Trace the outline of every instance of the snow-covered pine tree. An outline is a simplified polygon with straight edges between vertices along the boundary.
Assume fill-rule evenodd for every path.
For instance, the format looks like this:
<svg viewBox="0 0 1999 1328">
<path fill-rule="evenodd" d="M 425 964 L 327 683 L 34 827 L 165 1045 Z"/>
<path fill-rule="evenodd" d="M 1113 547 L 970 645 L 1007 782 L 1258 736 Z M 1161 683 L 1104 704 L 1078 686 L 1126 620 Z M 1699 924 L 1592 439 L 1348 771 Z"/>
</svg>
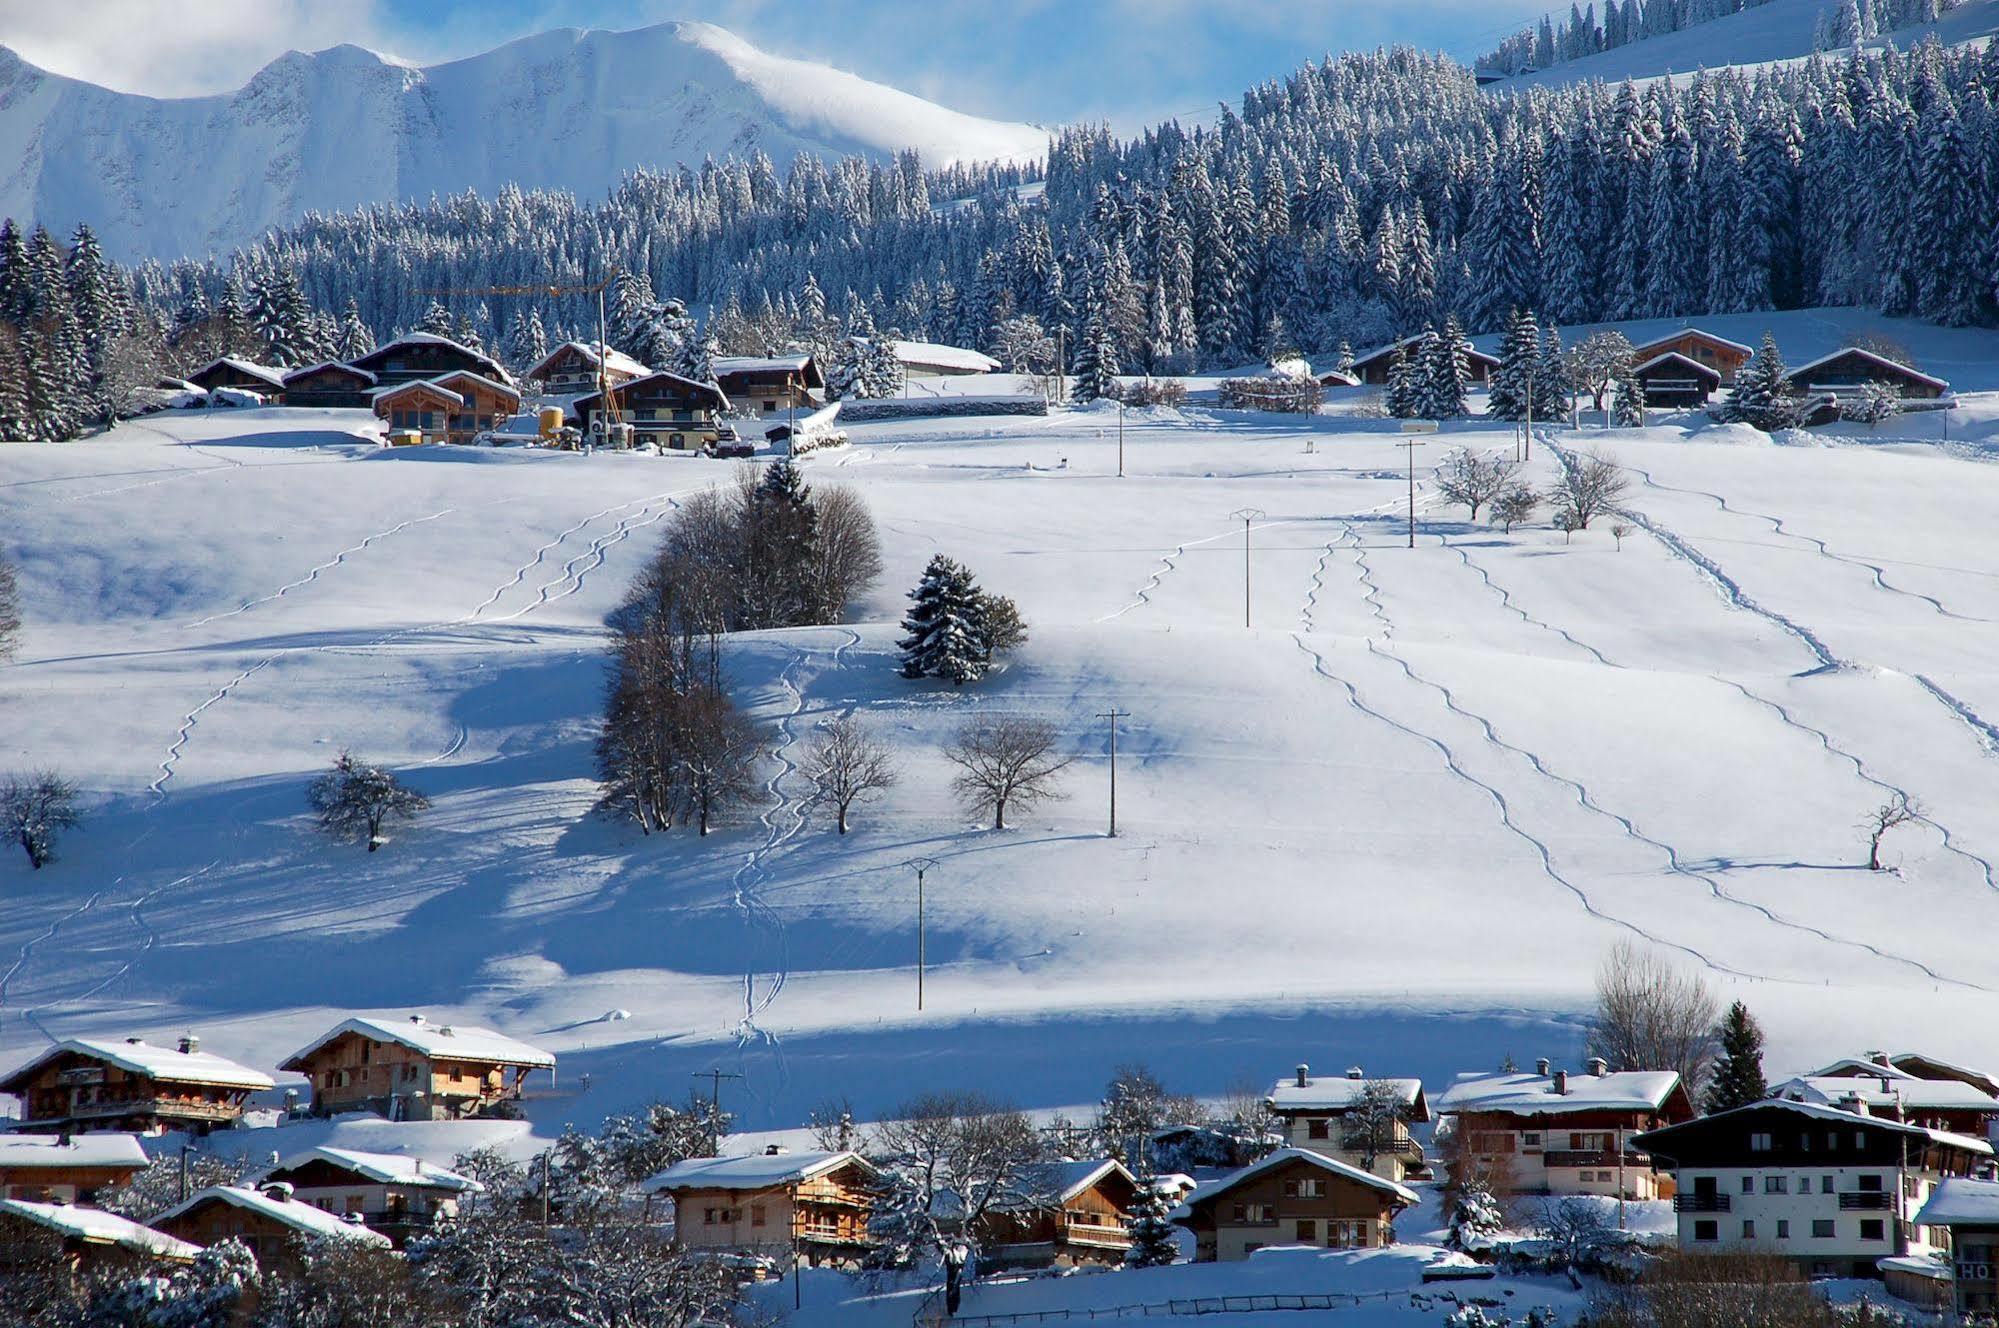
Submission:
<svg viewBox="0 0 1999 1328">
<path fill-rule="evenodd" d="M 687 331 L 672 364 L 673 372 L 693 382 L 708 383 L 714 380 L 713 360 L 719 349 L 706 330 L 697 328 L 690 317 Z"/>
<path fill-rule="evenodd" d="M 1716 414 L 1722 421 L 1746 423 L 1766 433 L 1796 427 L 1801 415 L 1801 405 L 1797 399 L 1781 353 L 1776 344 L 1774 334 L 1766 332 L 1761 346 L 1748 365 L 1739 372 L 1735 386 Z"/>
<path fill-rule="evenodd" d="M 1426 396 L 1426 417 L 1436 419 L 1459 418 L 1467 413 L 1471 374 L 1466 342 L 1456 315 L 1447 315 L 1442 333 L 1426 338 L 1423 355 Z"/>
<path fill-rule="evenodd" d="M 893 398 L 902 392 L 905 381 L 904 365 L 896 350 L 896 340 L 892 330 L 889 334 L 873 338 L 866 343 L 862 361 L 862 374 L 867 390 L 865 395 L 877 398 Z"/>
<path fill-rule="evenodd" d="M 1551 327 L 1544 333 L 1540 368 L 1535 381 L 1537 419 L 1559 420 L 1569 416 L 1574 408 L 1575 388 L 1572 372 L 1559 327 Z"/>
<path fill-rule="evenodd" d="M 1343 375 L 1353 376 L 1355 372 L 1355 356 L 1349 341 L 1343 339 L 1339 342 L 1335 355 L 1335 370 Z"/>
<path fill-rule="evenodd" d="M 1130 1267 L 1146 1268 L 1170 1265 L 1178 1259 L 1177 1226 L 1168 1217 L 1171 1207 L 1155 1176 L 1148 1168 L 1139 1178 L 1128 1225 L 1130 1244 L 1127 1261 Z"/>
<path fill-rule="evenodd" d="M 1645 403 L 1644 388 L 1635 371 L 1635 366 L 1627 363 L 1618 370 L 1614 383 L 1612 406 L 1613 420 L 1618 427 L 1632 428 L 1644 426 L 1645 421 Z"/>
<path fill-rule="evenodd" d="M 1108 319 L 1096 301 L 1087 301 L 1083 327 L 1070 368 L 1072 399 L 1080 403 L 1116 397 L 1118 389 L 1117 376 L 1119 371 L 1118 346 Z"/>
<path fill-rule="evenodd" d="M 518 375 L 523 376 L 547 356 L 546 337 L 535 310 L 517 307 L 512 318 L 508 336 L 506 357 L 510 368 Z"/>
<path fill-rule="evenodd" d="M 416 324 L 415 331 L 435 336 L 450 337 L 454 326 L 451 312 L 440 302 L 433 299 Z"/>
<path fill-rule="evenodd" d="M 937 677 L 959 686 L 982 677 L 990 661 L 984 638 L 981 589 L 968 569 L 941 553 L 932 557 L 917 588 L 910 593 L 911 606 L 903 619 L 904 638 L 899 642 L 901 675 L 906 678 Z"/>
<path fill-rule="evenodd" d="M 1391 417 L 1405 419 L 1422 417 L 1427 403 L 1427 389 L 1420 350 L 1414 358 L 1401 346 L 1391 352 L 1382 399 L 1383 407 Z"/>
<path fill-rule="evenodd" d="M 1518 421 L 1527 418 L 1529 395 L 1540 368 L 1541 344 L 1539 327 L 1532 310 L 1511 310 L 1500 351 L 1500 364 L 1492 371 L 1487 414 L 1493 418 Z M 1536 401 L 1535 418 L 1547 418 L 1546 406 Z"/>
<path fill-rule="evenodd" d="M 1711 1114 L 1762 1101 L 1769 1095 L 1762 1062 L 1764 1036 L 1757 1022 L 1741 1001 L 1732 1004 L 1723 1018 L 1720 1031 L 1721 1058 L 1709 1082 L 1703 1103 L 1704 1110 Z"/>
</svg>

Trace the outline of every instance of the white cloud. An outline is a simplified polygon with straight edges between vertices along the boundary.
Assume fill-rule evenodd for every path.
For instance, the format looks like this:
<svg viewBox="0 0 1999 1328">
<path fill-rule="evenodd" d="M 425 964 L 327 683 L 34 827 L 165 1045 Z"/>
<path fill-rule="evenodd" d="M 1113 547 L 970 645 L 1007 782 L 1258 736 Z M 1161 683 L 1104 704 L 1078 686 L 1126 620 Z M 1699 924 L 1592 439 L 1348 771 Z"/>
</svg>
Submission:
<svg viewBox="0 0 1999 1328">
<path fill-rule="evenodd" d="M 238 88 L 255 70 L 290 49 L 313 50 L 348 42 L 374 47 L 384 44 L 373 0 L 347 0 L 334 6 L 307 0 L 0 0 L 0 42 L 41 68 L 122 90 L 160 96 L 189 96 Z"/>
</svg>

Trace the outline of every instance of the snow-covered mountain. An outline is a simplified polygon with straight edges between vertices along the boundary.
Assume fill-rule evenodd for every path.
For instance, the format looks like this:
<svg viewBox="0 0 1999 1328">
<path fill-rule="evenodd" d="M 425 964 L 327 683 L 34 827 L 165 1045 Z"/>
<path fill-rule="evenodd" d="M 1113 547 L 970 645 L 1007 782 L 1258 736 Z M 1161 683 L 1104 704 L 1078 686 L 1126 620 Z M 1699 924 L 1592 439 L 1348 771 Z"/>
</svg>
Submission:
<svg viewBox="0 0 1999 1328">
<path fill-rule="evenodd" d="M 123 93 L 42 71 L 0 46 L 0 214 L 66 228 L 87 219 L 115 255 L 126 258 L 220 252 L 305 213 L 475 189 L 488 194 L 509 183 L 600 195 L 634 167 L 662 168 L 761 149 L 783 168 L 796 153 L 884 155 L 913 148 L 933 167 L 961 160 L 1028 159 L 1046 150 L 1042 129 L 970 116 L 824 65 L 773 56 L 713 25 L 683 21 L 624 32 L 564 29 L 524 38 L 478 56 L 426 68 L 409 67 L 355 46 L 286 54 L 233 93 L 171 101 Z"/>
</svg>

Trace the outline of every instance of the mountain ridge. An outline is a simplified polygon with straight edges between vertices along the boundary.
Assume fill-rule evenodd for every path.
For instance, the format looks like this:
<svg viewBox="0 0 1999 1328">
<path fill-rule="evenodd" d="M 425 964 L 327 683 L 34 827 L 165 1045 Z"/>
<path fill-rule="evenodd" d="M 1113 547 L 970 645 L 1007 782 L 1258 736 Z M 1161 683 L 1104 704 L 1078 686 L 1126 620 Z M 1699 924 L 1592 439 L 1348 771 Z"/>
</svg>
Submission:
<svg viewBox="0 0 1999 1328">
<path fill-rule="evenodd" d="M 42 69 L 0 45 L 0 162 L 15 163 L 0 179 L 0 214 L 62 230 L 87 220 L 113 255 L 127 259 L 225 252 L 305 214 L 475 190 L 488 195 L 509 184 L 599 197 L 633 169 L 698 166 L 703 159 L 763 151 L 782 167 L 798 154 L 879 158 L 914 149 L 930 167 L 965 160 L 1022 160 L 1041 156 L 1047 142 L 1041 128 L 967 115 L 829 66 L 769 54 L 725 29 L 707 23 L 675 22 L 628 30 L 553 28 L 456 60 L 420 67 L 351 43 L 280 55 L 231 92 L 176 99 L 121 92 Z"/>
</svg>

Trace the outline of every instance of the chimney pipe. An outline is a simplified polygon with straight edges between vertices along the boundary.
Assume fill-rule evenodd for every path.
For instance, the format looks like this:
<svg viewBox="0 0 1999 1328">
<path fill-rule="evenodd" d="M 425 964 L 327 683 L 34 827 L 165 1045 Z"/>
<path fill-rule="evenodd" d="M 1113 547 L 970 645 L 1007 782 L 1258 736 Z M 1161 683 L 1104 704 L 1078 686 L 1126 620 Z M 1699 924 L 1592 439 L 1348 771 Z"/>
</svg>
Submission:
<svg viewBox="0 0 1999 1328">
<path fill-rule="evenodd" d="M 1604 1077 L 1608 1070 L 1607 1061 L 1600 1057 L 1591 1057 L 1586 1063 L 1589 1074 L 1593 1077 Z"/>
<path fill-rule="evenodd" d="M 1557 1095 L 1568 1095 L 1568 1072 L 1564 1070 L 1556 1070 L 1553 1076 L 1553 1092 Z"/>
<path fill-rule="evenodd" d="M 1295 1086 L 1301 1089 L 1306 1088 L 1309 1083 L 1309 1065 L 1305 1063 L 1299 1063 L 1295 1070 Z"/>
<path fill-rule="evenodd" d="M 278 1202 L 286 1202 L 290 1200 L 295 1189 L 290 1183 L 279 1181 L 268 1183 L 262 1187 L 262 1192 L 265 1197 Z"/>
<path fill-rule="evenodd" d="M 1545 1058 L 1538 1058 L 1535 1063 L 1535 1071 L 1538 1076 L 1545 1077 L 1549 1076 L 1551 1063 L 1549 1059 Z"/>
<path fill-rule="evenodd" d="M 1364 1078 L 1362 1067 L 1356 1065 L 1348 1068 L 1346 1072 L 1346 1077 L 1350 1080 L 1358 1081 Z"/>
<path fill-rule="evenodd" d="M 1886 1067 L 1891 1064 L 1888 1054 L 1883 1051 L 1876 1050 L 1866 1053 L 1867 1060 L 1876 1065 Z"/>
<path fill-rule="evenodd" d="M 200 1042 L 199 1037 L 190 1033 L 182 1036 L 178 1043 L 178 1051 L 182 1054 L 195 1054 L 199 1049 Z"/>
</svg>

